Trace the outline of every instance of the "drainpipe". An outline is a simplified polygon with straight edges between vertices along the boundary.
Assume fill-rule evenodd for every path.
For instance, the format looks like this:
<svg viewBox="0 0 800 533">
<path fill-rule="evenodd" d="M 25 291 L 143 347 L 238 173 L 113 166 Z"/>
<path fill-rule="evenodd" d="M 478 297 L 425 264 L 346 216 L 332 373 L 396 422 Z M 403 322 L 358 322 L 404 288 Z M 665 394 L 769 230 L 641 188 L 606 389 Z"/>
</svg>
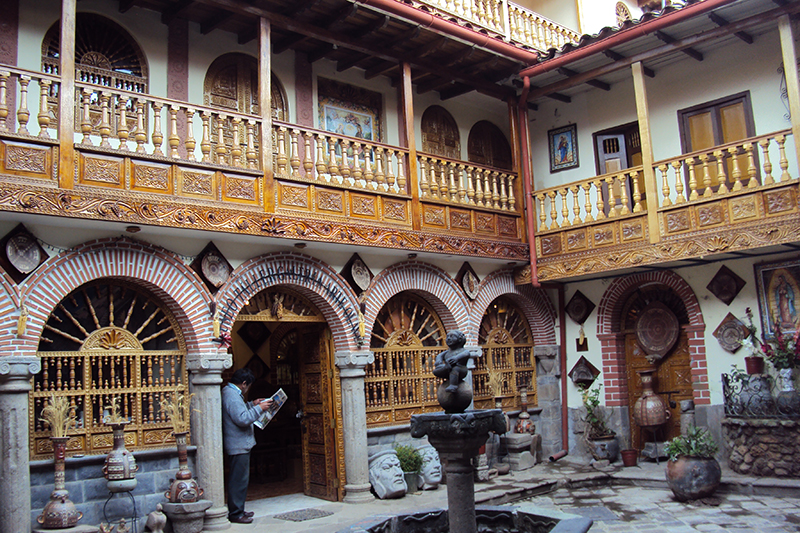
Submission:
<svg viewBox="0 0 800 533">
<path fill-rule="evenodd" d="M 535 241 L 535 223 L 534 218 L 535 214 L 532 193 L 532 187 L 533 179 L 530 166 L 527 99 L 530 89 L 530 78 L 526 76 L 523 80 L 523 89 L 518 103 L 520 132 L 522 181 L 524 189 L 527 231 L 529 244 L 531 272 L 531 282 L 534 287 L 539 287 Z"/>
<path fill-rule="evenodd" d="M 561 378 L 562 440 L 563 450 L 567 455 L 569 448 L 569 432 L 568 415 L 567 392 L 567 374 L 566 347 L 567 337 L 565 323 L 566 314 L 565 309 L 565 287 L 563 283 L 558 283 L 558 302 L 559 316 L 560 338 L 560 360 Z"/>
<path fill-rule="evenodd" d="M 674 24 L 705 13 L 734 2 L 735 0 L 705 0 L 692 5 L 635 25 L 628 29 L 620 31 L 607 38 L 582 47 L 553 59 L 536 64 L 523 70 L 518 74 L 522 77 L 533 77 L 559 68 L 569 63 L 598 53 L 645 35 L 650 34 Z"/>
</svg>

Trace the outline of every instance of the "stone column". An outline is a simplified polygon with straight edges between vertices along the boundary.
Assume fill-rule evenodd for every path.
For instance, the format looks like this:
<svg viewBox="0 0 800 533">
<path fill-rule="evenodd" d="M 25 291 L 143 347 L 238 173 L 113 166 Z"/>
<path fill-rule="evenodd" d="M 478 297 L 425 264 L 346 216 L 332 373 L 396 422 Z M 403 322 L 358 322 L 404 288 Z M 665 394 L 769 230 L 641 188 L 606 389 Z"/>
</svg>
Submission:
<svg viewBox="0 0 800 533">
<path fill-rule="evenodd" d="M 211 500 L 213 504 L 205 513 L 204 531 L 220 530 L 230 528 L 224 490 L 224 477 L 222 425 L 221 388 L 222 381 L 221 372 L 232 365 L 231 356 L 223 352 L 212 352 L 189 358 L 188 365 L 192 387 L 191 391 L 195 396 L 192 402 L 193 411 L 191 416 L 192 422 L 191 428 L 192 444 L 197 446 L 195 476 L 200 487 L 204 490 L 203 499 Z"/>
<path fill-rule="evenodd" d="M 534 346 L 534 351 L 537 367 L 537 374 L 536 378 L 538 406 L 542 409 L 538 426 L 538 432 L 542 437 L 542 454 L 547 457 L 567 447 L 568 443 L 562 443 L 562 423 L 568 423 L 561 420 L 561 394 L 559 378 L 561 374 L 559 352 L 559 345 Z"/>
<path fill-rule="evenodd" d="M 41 370 L 40 359 L 35 356 L 19 356 L 13 355 L 0 357 L 0 495 L 0 531 L 30 532 L 31 519 L 31 495 L 29 461 L 29 432 L 28 394 L 31 389 L 30 378 Z"/>
<path fill-rule="evenodd" d="M 346 480 L 344 501 L 350 503 L 365 503 L 375 500 L 370 491 L 366 421 L 365 390 L 364 386 L 365 366 L 374 361 L 374 353 L 365 351 L 340 351 L 335 354 L 336 364 L 340 371 L 342 394 L 342 407 L 343 425 Z"/>
</svg>

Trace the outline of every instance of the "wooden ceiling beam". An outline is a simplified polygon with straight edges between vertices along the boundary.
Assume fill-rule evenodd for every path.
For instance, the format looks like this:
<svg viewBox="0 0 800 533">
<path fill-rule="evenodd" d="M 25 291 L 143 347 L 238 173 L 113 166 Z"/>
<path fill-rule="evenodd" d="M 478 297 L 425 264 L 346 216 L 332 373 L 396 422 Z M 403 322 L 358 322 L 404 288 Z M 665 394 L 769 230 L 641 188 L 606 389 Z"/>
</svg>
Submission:
<svg viewBox="0 0 800 533">
<path fill-rule="evenodd" d="M 690 57 L 698 61 L 703 61 L 704 57 L 700 52 L 691 47 L 687 47 L 682 49 L 681 48 L 681 52 Z M 677 39 L 659 30 L 653 33 L 660 40 L 666 44 L 671 44 L 676 43 Z"/>
<path fill-rule="evenodd" d="M 322 59 L 335 49 L 335 45 L 328 43 L 326 43 L 309 53 L 307 55 L 308 62 L 313 64 L 315 62 Z"/>
<path fill-rule="evenodd" d="M 622 61 L 626 59 L 626 57 L 610 49 L 603 52 L 605 56 L 614 61 Z M 656 74 L 653 70 L 643 65 L 643 73 L 650 78 L 654 78 Z"/>
<path fill-rule="evenodd" d="M 202 35 L 205 35 L 220 27 L 234 17 L 235 13 L 221 10 L 201 23 L 200 31 Z"/>
<path fill-rule="evenodd" d="M 587 84 L 596 88 L 606 91 L 610 91 L 610 85 L 606 83 L 596 79 L 592 79 L 585 82 Z M 562 67 L 556 70 L 561 74 L 569 78 L 573 77 L 578 75 L 579 73 L 565 67 Z"/>
<path fill-rule="evenodd" d="M 338 61 L 336 68 L 337 72 L 342 72 L 347 70 L 356 66 L 362 62 L 367 60 L 371 58 L 372 56 L 365 54 L 354 53 L 352 57 L 345 61 Z"/>
<path fill-rule="evenodd" d="M 135 0 L 120 0 L 119 4 L 118 9 L 120 13 L 125 13 L 131 9 L 135 4 Z"/>
<path fill-rule="evenodd" d="M 166 25 L 168 25 L 175 19 L 180 17 L 184 11 L 194 4 L 194 0 L 180 0 L 180 1 L 172 5 L 167 9 L 164 10 L 161 15 L 161 22 Z"/>
<path fill-rule="evenodd" d="M 282 53 L 290 48 L 295 45 L 308 39 L 308 37 L 304 35 L 300 34 L 294 34 L 294 35 L 287 37 L 283 39 L 279 42 L 273 45 L 273 53 L 278 54 Z"/>
<path fill-rule="evenodd" d="M 710 20 L 716 24 L 721 27 L 726 26 L 730 24 L 727 20 L 722 17 L 714 12 L 710 12 L 708 15 Z M 742 31 L 733 33 L 735 36 L 744 42 L 748 44 L 753 44 L 754 41 L 752 36 L 746 32 Z"/>
<path fill-rule="evenodd" d="M 291 2 L 287 2 L 289 7 L 282 12 L 282 14 L 289 17 L 294 16 L 310 8 L 317 4 L 320 0 L 294 0 Z"/>
<path fill-rule="evenodd" d="M 372 24 L 365 24 L 360 28 L 349 33 L 349 38 L 350 38 L 356 41 L 367 37 L 371 34 L 385 28 L 389 23 L 391 19 L 386 15 L 380 18 L 379 18 Z"/>
<path fill-rule="evenodd" d="M 365 79 L 369 80 L 374 78 L 398 66 L 400 62 L 388 61 L 385 60 L 380 63 L 370 68 L 365 71 Z"/>
<path fill-rule="evenodd" d="M 439 95 L 441 100 L 447 100 L 473 91 L 475 88 L 462 84 L 456 84 L 451 88 L 443 91 L 439 91 Z"/>
</svg>

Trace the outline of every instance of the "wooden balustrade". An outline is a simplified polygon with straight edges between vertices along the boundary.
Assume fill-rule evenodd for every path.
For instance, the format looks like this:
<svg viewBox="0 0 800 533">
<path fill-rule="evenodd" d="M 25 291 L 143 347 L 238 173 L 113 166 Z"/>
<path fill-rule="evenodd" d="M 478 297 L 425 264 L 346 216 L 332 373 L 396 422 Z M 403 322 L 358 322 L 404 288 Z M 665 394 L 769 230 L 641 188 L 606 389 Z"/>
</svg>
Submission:
<svg viewBox="0 0 800 533">
<path fill-rule="evenodd" d="M 338 185 L 360 189 L 399 194 L 407 194 L 407 175 L 406 170 L 407 150 L 358 138 L 336 135 L 323 131 L 275 121 L 273 126 L 275 173 L 277 177 Z"/>
<path fill-rule="evenodd" d="M 424 153 L 418 152 L 419 186 L 421 199 L 505 211 L 516 212 L 519 208 L 516 197 L 515 186 L 517 174 L 488 167 L 481 167 L 461 161 L 450 160 Z"/>
<path fill-rule="evenodd" d="M 57 125 L 51 117 L 51 107 L 50 102 L 57 94 L 60 79 L 57 77 L 47 74 L 3 66 L 0 72 L 0 133 L 13 134 L 24 136 L 34 136 L 44 139 L 51 139 L 50 128 L 57 132 Z M 36 116 L 38 131 L 30 131 L 33 127 L 30 123 L 32 114 Z M 13 110 L 10 104 L 13 100 Z"/>
<path fill-rule="evenodd" d="M 541 51 L 546 51 L 552 48 L 559 48 L 568 43 L 577 44 L 580 38 L 580 34 L 561 25 L 549 20 L 534 12 L 520 5 L 508 3 L 508 18 L 509 38 L 513 42 L 528 46 Z"/>
<path fill-rule="evenodd" d="M 788 142 L 792 130 L 785 130 L 686 154 L 654 163 L 654 167 L 660 192 L 659 207 L 667 207 L 697 200 L 711 198 L 730 193 L 786 181 L 793 179 L 788 168 L 797 168 L 797 155 L 794 151 L 792 142 Z M 773 161 L 777 162 L 781 175 L 773 176 L 774 165 Z"/>
</svg>

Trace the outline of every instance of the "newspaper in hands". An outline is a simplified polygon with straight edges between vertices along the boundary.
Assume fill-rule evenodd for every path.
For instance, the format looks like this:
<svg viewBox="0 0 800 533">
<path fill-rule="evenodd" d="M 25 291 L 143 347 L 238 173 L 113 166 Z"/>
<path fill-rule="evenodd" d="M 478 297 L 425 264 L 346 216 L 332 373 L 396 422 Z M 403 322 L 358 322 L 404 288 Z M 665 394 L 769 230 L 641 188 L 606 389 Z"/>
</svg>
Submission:
<svg viewBox="0 0 800 533">
<path fill-rule="evenodd" d="M 254 424 L 260 429 L 264 429 L 283 405 L 287 399 L 287 396 L 281 387 L 271 398 L 273 401 L 272 405 L 268 408 Z"/>
</svg>

